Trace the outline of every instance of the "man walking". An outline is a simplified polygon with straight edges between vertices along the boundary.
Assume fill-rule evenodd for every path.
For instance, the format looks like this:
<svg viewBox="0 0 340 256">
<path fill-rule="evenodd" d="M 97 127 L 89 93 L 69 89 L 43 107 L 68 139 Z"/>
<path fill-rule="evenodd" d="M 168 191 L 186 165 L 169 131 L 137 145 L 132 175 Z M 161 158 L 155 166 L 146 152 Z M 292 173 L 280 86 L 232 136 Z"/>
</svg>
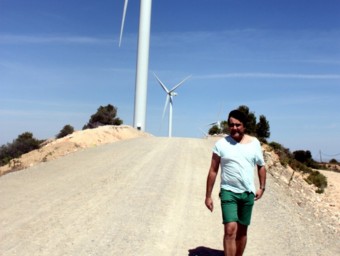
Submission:
<svg viewBox="0 0 340 256">
<path fill-rule="evenodd" d="M 211 163 L 207 179 L 205 204 L 210 211 L 213 211 L 214 205 L 211 195 L 220 165 L 221 167 L 221 176 L 220 195 L 222 212 L 222 216 L 224 227 L 224 238 L 223 240 L 225 256 L 239 256 L 243 255 L 247 240 L 247 230 L 250 223 L 254 200 L 260 199 L 265 191 L 266 173 L 265 165 L 260 143 L 257 138 L 245 134 L 246 117 L 242 111 L 234 110 L 229 113 L 228 119 L 228 123 L 230 135 L 216 142 L 213 151 Z M 254 170 L 257 166 L 260 187 L 256 191 L 254 180 Z"/>
</svg>

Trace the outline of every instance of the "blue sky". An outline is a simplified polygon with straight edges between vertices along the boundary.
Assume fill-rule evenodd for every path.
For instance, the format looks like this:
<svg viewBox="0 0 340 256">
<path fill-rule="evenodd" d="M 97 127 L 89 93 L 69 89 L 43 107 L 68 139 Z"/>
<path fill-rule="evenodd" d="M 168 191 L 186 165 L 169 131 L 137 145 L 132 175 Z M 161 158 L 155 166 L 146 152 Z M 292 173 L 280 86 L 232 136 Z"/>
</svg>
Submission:
<svg viewBox="0 0 340 256">
<path fill-rule="evenodd" d="M 323 159 L 340 152 L 340 2 L 332 0 L 171 0 L 153 0 L 146 125 L 146 131 L 157 136 L 167 136 L 167 119 L 161 120 L 166 95 L 153 76 L 152 71 L 170 88 L 191 74 L 192 78 L 177 89 L 178 96 L 174 98 L 173 137 L 202 137 L 201 129 L 208 131 L 207 124 L 219 120 L 224 120 L 229 111 L 241 105 L 247 105 L 256 116 L 263 115 L 269 120 L 271 135 L 269 141 L 277 141 L 291 150 L 310 150 L 317 161 L 321 150 Z M 118 115 L 128 126 L 133 124 L 138 24 L 140 1 L 130 0 L 126 17 L 124 37 L 120 49 L 118 43 L 124 0 L 103 0 L 99 1 L 81 0 L 0 0 L 0 145 L 11 142 L 21 133 L 29 130 L 37 139 L 53 138 L 67 123 L 80 131 L 98 107 L 110 104 L 118 107 Z"/>
</svg>

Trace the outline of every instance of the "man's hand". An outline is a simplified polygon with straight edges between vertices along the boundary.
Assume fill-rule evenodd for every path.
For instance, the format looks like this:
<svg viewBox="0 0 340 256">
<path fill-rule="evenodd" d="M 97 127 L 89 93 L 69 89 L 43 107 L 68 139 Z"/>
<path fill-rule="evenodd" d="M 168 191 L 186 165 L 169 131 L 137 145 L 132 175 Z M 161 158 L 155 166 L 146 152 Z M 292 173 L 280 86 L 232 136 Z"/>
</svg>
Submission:
<svg viewBox="0 0 340 256">
<path fill-rule="evenodd" d="M 261 198 L 264 192 L 264 189 L 261 189 L 261 188 L 257 190 L 255 197 L 255 201 Z"/>
<path fill-rule="evenodd" d="M 208 209 L 212 212 L 214 207 L 213 205 L 213 201 L 211 197 L 207 197 L 205 200 L 205 204 Z"/>
</svg>

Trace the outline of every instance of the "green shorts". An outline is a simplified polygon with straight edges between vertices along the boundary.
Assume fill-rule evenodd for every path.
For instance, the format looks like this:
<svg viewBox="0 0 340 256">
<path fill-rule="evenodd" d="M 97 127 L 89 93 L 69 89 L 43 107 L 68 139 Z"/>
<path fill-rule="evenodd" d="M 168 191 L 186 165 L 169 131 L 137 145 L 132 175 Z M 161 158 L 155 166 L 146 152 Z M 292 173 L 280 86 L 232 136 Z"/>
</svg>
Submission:
<svg viewBox="0 0 340 256">
<path fill-rule="evenodd" d="M 232 192 L 228 190 L 221 189 L 220 194 L 222 212 L 223 224 L 231 222 L 237 222 L 241 224 L 246 226 L 250 225 L 251 216 L 254 203 L 254 195 L 252 192 L 236 193 Z"/>
</svg>

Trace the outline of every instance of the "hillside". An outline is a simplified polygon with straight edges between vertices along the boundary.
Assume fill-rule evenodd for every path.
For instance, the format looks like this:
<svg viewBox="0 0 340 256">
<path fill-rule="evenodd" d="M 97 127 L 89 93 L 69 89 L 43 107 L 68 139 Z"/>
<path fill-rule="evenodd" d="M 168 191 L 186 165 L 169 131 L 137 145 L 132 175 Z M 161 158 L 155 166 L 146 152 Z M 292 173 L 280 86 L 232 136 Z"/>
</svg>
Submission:
<svg viewBox="0 0 340 256">
<path fill-rule="evenodd" d="M 150 134 L 137 130 L 130 126 L 124 125 L 117 126 L 105 125 L 107 126 L 102 126 L 95 129 L 89 129 L 78 131 L 76 131 L 70 135 L 59 139 L 52 139 L 45 141 L 40 149 L 32 151 L 23 155 L 18 159 L 13 159 L 8 165 L 0 167 L 0 176 L 8 172 L 20 170 L 30 167 L 42 162 L 46 162 L 69 154 L 80 150 L 108 143 L 140 137 L 152 136 Z"/>
<path fill-rule="evenodd" d="M 281 165 L 277 155 L 265 146 L 264 149 L 264 154 L 268 173 L 273 177 L 277 185 L 283 188 L 287 191 L 287 196 L 300 207 L 306 209 L 311 212 L 320 223 L 323 222 L 331 230 L 336 233 L 340 233 L 340 173 L 326 170 L 317 170 L 327 177 L 328 185 L 324 193 L 320 194 L 315 192 L 317 188 L 312 185 L 308 185 L 304 179 L 308 176 L 295 171 L 291 168 L 289 166 L 285 167 Z"/>
</svg>

